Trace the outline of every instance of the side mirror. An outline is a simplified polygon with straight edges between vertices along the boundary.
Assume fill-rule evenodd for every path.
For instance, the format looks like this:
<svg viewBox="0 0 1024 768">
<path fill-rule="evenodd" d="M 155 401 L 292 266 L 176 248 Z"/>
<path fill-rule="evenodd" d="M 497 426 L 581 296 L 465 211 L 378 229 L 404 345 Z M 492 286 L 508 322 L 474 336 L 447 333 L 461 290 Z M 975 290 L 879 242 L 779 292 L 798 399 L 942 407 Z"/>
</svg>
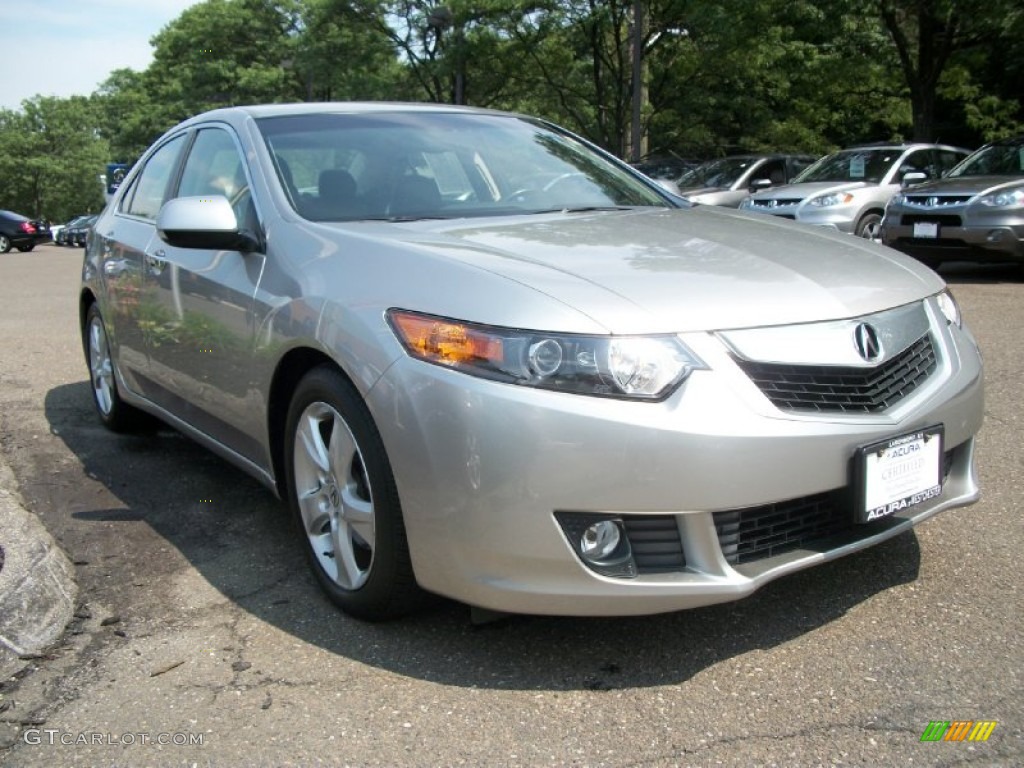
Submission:
<svg viewBox="0 0 1024 768">
<path fill-rule="evenodd" d="M 227 199 L 219 195 L 208 196 L 175 198 L 165 203 L 158 214 L 156 224 L 157 232 L 161 239 L 174 247 L 250 252 L 259 250 L 260 242 L 250 233 L 241 231 L 234 211 Z"/>
<path fill-rule="evenodd" d="M 925 173 L 918 171 L 912 171 L 903 175 L 901 181 L 901 187 L 907 187 L 927 181 L 928 177 Z"/>
<path fill-rule="evenodd" d="M 759 178 L 751 182 L 749 188 L 751 192 L 760 191 L 772 187 L 773 185 L 772 181 L 767 178 Z"/>
</svg>

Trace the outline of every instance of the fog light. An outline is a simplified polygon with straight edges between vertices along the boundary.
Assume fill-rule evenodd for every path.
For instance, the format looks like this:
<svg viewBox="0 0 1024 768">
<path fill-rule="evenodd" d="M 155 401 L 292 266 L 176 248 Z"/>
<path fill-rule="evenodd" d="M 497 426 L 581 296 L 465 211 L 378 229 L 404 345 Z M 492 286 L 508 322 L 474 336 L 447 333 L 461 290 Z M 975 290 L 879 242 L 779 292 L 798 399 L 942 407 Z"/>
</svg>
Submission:
<svg viewBox="0 0 1024 768">
<path fill-rule="evenodd" d="M 999 243 L 1003 240 L 1005 235 L 1005 231 L 1001 230 L 993 230 L 988 233 L 986 238 L 988 242 L 993 243 Z"/>
<path fill-rule="evenodd" d="M 592 562 L 605 560 L 614 552 L 620 543 L 621 537 L 619 527 L 615 521 L 609 520 L 602 520 L 592 524 L 586 528 L 580 540 L 580 550 L 583 557 Z"/>
<path fill-rule="evenodd" d="M 556 511 L 555 516 L 570 546 L 583 565 L 601 575 L 619 578 L 634 578 L 639 574 L 627 533 L 621 518 L 608 514 Z"/>
</svg>

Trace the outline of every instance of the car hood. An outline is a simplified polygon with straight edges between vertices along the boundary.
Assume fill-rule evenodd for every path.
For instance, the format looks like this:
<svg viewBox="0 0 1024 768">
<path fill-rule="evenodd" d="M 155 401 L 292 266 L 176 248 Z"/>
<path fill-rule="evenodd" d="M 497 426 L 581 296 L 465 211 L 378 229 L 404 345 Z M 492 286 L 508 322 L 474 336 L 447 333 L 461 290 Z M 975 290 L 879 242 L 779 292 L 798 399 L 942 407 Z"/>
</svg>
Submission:
<svg viewBox="0 0 1024 768">
<path fill-rule="evenodd" d="M 919 195 L 933 193 L 971 195 L 980 193 L 1006 186 L 1018 186 L 1024 183 L 1024 176 L 1016 177 L 994 176 L 967 176 L 946 178 L 911 186 L 903 190 L 904 194 Z"/>
<path fill-rule="evenodd" d="M 501 219 L 442 221 L 384 225 L 392 238 L 397 227 L 406 246 L 426 250 L 439 260 L 460 262 L 537 290 L 587 315 L 611 333 L 644 333 L 726 329 L 850 318 L 918 300 L 941 289 L 944 284 L 936 274 L 896 251 L 856 238 L 726 209 L 703 207 L 687 210 L 644 209 L 618 212 L 546 214 Z"/>
<path fill-rule="evenodd" d="M 824 193 L 848 191 L 868 187 L 874 187 L 878 185 L 863 182 L 808 182 L 804 183 L 793 184 L 776 187 L 756 193 L 752 197 L 757 200 L 770 199 L 792 199 L 797 198 L 804 199 Z"/>
</svg>

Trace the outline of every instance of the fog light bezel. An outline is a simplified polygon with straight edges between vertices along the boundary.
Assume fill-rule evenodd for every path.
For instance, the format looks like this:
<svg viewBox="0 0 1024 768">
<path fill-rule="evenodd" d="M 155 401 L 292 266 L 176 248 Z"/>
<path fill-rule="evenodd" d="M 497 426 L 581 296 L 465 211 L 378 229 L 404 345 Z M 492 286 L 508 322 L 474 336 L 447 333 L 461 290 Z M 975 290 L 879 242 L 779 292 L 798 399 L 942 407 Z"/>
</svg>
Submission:
<svg viewBox="0 0 1024 768">
<path fill-rule="evenodd" d="M 635 578 L 638 574 L 638 570 L 624 523 L 620 515 L 560 511 L 555 513 L 556 519 L 567 542 L 583 565 L 598 574 L 615 578 Z M 582 544 L 583 536 L 588 529 L 602 523 L 610 523 L 616 526 L 619 541 L 613 550 L 604 556 L 596 557 L 584 553 Z"/>
</svg>

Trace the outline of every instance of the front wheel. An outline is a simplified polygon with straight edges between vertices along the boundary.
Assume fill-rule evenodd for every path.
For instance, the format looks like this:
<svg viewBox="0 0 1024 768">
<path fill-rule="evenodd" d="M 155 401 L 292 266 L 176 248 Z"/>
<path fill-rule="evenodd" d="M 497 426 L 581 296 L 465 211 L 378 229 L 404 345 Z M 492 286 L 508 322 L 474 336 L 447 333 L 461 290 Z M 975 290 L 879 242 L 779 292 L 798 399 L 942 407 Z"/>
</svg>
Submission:
<svg viewBox="0 0 1024 768">
<path fill-rule="evenodd" d="M 306 545 L 306 554 L 316 578 L 329 597 L 347 613 L 366 620 L 385 620 L 409 613 L 423 596 L 414 579 L 398 494 L 385 448 L 370 414 L 354 386 L 333 367 L 321 366 L 308 373 L 296 389 L 288 412 L 285 451 L 288 502 Z"/>
<path fill-rule="evenodd" d="M 876 241 L 880 239 L 881 235 L 881 229 L 882 215 L 875 213 L 867 213 L 862 217 L 857 226 L 856 235 L 863 238 Z"/>
<path fill-rule="evenodd" d="M 96 304 L 91 304 L 87 314 L 84 329 L 85 352 L 90 373 L 91 389 L 95 406 L 100 419 L 106 427 L 116 432 L 132 431 L 153 423 L 146 415 L 124 402 L 119 393 L 105 325 Z"/>
</svg>

